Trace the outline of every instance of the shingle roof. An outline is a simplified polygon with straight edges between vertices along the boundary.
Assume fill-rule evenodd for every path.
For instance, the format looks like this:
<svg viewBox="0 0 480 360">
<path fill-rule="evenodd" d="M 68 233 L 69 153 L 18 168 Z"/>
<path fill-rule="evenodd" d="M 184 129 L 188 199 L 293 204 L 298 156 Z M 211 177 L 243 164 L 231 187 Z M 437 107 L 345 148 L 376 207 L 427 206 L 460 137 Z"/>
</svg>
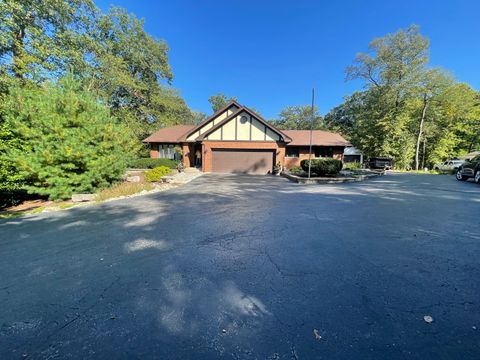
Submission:
<svg viewBox="0 0 480 360">
<path fill-rule="evenodd" d="M 174 143 L 179 142 L 179 138 L 191 129 L 195 128 L 195 125 L 175 125 L 175 126 L 163 128 L 155 132 L 145 139 L 144 138 L 143 142 L 157 142 Z"/>
<path fill-rule="evenodd" d="M 349 146 L 352 145 L 339 134 L 321 130 L 313 130 L 312 139 L 312 145 L 321 146 Z M 310 130 L 282 130 L 282 132 L 288 136 L 293 140 L 286 146 L 308 146 L 310 143 Z"/>
</svg>

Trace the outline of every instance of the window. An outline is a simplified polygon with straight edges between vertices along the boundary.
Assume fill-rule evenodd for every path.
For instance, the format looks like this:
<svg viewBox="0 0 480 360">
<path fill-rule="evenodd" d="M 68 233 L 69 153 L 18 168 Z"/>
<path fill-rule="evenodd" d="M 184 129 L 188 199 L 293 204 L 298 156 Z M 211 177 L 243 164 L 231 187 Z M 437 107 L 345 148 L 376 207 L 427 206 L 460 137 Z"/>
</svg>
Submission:
<svg viewBox="0 0 480 360">
<path fill-rule="evenodd" d="M 318 146 L 320 147 L 315 147 L 314 151 L 315 155 L 316 158 L 323 157 L 333 157 L 333 149 L 332 147 L 328 147 Z"/>
<path fill-rule="evenodd" d="M 172 144 L 159 144 L 158 149 L 159 154 L 159 158 L 175 159 L 175 154 L 174 145 Z"/>
<path fill-rule="evenodd" d="M 286 157 L 299 157 L 299 148 L 297 147 L 287 147 L 286 150 Z"/>
</svg>

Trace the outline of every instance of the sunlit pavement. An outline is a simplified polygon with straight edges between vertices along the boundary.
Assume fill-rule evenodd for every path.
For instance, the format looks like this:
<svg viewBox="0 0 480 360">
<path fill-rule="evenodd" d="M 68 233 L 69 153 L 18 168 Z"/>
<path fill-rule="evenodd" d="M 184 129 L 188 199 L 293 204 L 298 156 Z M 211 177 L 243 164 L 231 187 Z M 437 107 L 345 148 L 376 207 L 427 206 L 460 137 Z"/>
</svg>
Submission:
<svg viewBox="0 0 480 360">
<path fill-rule="evenodd" d="M 297 185 L 279 177 L 205 175 L 182 187 L 170 191 L 22 219 L 0 220 L 0 359 L 20 358 L 179 359 L 242 358 L 275 359 L 479 359 L 480 352 L 480 185 L 455 181 L 453 176 L 391 174 L 368 182 L 338 185 Z M 427 323 L 423 316 L 432 316 L 433 322 Z"/>
</svg>

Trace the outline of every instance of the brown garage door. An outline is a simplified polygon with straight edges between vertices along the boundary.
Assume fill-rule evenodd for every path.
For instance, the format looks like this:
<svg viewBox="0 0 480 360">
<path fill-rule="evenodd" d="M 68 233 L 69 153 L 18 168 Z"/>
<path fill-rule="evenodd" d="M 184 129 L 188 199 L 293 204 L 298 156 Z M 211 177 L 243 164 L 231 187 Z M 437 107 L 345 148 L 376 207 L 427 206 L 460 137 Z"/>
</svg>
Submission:
<svg viewBox="0 0 480 360">
<path fill-rule="evenodd" d="M 241 150 L 219 149 L 212 149 L 212 172 L 235 173 L 242 173 L 265 174 L 272 171 L 273 167 L 274 150 Z"/>
</svg>

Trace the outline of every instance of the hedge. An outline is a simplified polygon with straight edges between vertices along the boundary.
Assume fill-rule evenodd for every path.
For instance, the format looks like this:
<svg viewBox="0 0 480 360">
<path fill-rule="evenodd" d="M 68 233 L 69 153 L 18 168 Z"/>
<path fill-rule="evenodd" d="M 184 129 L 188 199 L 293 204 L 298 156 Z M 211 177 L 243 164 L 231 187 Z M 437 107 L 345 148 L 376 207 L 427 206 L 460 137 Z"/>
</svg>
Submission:
<svg viewBox="0 0 480 360">
<path fill-rule="evenodd" d="M 343 167 L 343 164 L 341 160 L 330 158 L 316 158 L 311 160 L 311 172 L 315 174 L 320 176 L 329 175 L 337 175 Z M 308 160 L 301 160 L 301 166 L 304 171 L 308 172 Z"/>
<path fill-rule="evenodd" d="M 131 168 L 142 169 L 152 169 L 156 167 L 163 166 L 167 167 L 171 169 L 175 169 L 178 162 L 174 160 L 163 158 L 142 158 L 134 160 L 129 164 L 130 169 Z"/>
<path fill-rule="evenodd" d="M 159 166 L 145 172 L 145 180 L 149 182 L 157 182 L 159 181 L 161 177 L 165 176 L 171 173 L 172 169 L 168 167 L 164 166 Z"/>
</svg>

